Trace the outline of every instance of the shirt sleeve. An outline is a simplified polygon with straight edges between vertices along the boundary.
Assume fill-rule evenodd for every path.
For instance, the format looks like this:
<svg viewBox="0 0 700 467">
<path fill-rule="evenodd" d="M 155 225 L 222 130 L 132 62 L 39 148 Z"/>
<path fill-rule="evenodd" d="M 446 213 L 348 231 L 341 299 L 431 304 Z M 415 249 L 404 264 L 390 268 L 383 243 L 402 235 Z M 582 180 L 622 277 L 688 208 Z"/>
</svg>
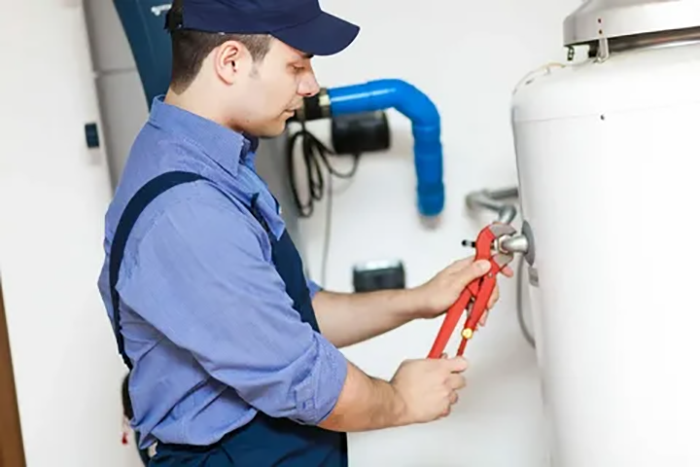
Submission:
<svg viewBox="0 0 700 467">
<path fill-rule="evenodd" d="M 310 296 L 312 300 L 319 291 L 323 290 L 321 286 L 317 283 L 314 281 L 308 278 L 307 283 L 307 288 L 308 286 Z"/>
<path fill-rule="evenodd" d="M 219 205 L 215 202 L 190 199 L 167 208 L 137 245 L 135 265 L 128 279 L 119 285 L 123 301 L 176 345 L 190 352 L 211 376 L 233 388 L 250 405 L 273 417 L 286 417 L 305 424 L 317 424 L 328 416 L 334 407 L 345 381 L 348 363 L 342 353 L 301 319 L 285 289 L 285 285 L 272 263 L 265 259 L 266 234 L 226 200 Z"/>
</svg>

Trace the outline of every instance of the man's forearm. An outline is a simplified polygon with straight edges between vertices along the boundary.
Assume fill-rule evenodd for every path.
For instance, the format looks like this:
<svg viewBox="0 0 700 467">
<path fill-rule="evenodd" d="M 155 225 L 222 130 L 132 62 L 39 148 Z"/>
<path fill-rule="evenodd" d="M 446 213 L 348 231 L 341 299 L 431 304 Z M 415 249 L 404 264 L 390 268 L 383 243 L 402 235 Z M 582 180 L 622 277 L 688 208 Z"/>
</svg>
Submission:
<svg viewBox="0 0 700 467">
<path fill-rule="evenodd" d="M 415 291 L 410 289 L 401 289 L 349 294 L 321 291 L 316 294 L 313 300 L 313 306 L 322 334 L 338 348 L 348 346 L 382 334 L 398 327 L 420 316 L 424 305 L 418 300 Z"/>
<path fill-rule="evenodd" d="M 356 367 L 348 361 L 348 371 L 345 384 L 334 409 L 331 413 L 319 426 L 329 430 L 345 432 L 366 431 L 399 426 L 407 423 L 407 408 L 402 398 L 389 382 L 370 377 Z"/>
</svg>

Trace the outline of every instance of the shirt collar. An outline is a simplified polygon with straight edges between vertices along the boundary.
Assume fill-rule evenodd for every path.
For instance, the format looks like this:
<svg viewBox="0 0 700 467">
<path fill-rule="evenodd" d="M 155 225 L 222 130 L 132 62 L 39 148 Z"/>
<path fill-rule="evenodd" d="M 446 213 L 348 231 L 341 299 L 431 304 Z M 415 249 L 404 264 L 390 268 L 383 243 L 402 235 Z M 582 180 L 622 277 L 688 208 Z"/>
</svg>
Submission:
<svg viewBox="0 0 700 467">
<path fill-rule="evenodd" d="M 149 118 L 149 122 L 156 126 L 170 131 L 200 148 L 205 154 L 230 173 L 236 176 L 240 162 L 253 162 L 253 157 L 258 145 L 258 138 L 236 132 L 213 121 L 197 115 L 186 110 L 164 102 L 164 95 L 159 95 L 153 100 Z"/>
</svg>

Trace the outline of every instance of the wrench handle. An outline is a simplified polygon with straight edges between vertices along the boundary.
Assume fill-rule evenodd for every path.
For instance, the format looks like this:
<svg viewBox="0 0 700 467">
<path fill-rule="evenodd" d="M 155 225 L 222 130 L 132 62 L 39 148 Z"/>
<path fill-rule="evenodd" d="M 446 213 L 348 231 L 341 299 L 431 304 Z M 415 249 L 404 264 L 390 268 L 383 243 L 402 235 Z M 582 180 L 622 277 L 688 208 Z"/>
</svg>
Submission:
<svg viewBox="0 0 700 467">
<path fill-rule="evenodd" d="M 493 292 L 496 282 L 494 277 L 492 281 L 486 277 L 483 282 L 480 290 L 473 304 L 470 312 L 465 322 L 464 329 L 471 329 L 472 333 L 476 330 L 478 324 L 485 312 L 488 304 L 489 299 Z M 462 356 L 466 349 L 469 339 L 462 337 L 457 353 L 458 356 Z"/>
<path fill-rule="evenodd" d="M 440 358 L 462 314 L 471 300 L 473 296 L 468 287 L 463 290 L 459 298 L 447 311 L 441 327 L 427 358 Z"/>
<path fill-rule="evenodd" d="M 476 298 L 471 312 L 465 324 L 465 329 L 470 328 L 473 332 L 486 311 L 489 300 L 492 295 L 496 285 L 496 276 L 487 277 L 482 281 L 482 285 Z"/>
</svg>

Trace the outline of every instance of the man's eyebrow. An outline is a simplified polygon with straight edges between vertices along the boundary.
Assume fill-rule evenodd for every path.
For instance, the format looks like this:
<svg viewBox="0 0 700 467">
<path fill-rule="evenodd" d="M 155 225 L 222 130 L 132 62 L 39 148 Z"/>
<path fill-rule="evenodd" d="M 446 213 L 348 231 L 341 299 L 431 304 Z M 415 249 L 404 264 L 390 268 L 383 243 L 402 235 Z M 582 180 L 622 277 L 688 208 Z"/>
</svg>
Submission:
<svg viewBox="0 0 700 467">
<path fill-rule="evenodd" d="M 292 62 L 296 62 L 308 59 L 310 59 L 314 56 L 313 54 L 305 53 L 299 53 L 292 61 Z"/>
</svg>

